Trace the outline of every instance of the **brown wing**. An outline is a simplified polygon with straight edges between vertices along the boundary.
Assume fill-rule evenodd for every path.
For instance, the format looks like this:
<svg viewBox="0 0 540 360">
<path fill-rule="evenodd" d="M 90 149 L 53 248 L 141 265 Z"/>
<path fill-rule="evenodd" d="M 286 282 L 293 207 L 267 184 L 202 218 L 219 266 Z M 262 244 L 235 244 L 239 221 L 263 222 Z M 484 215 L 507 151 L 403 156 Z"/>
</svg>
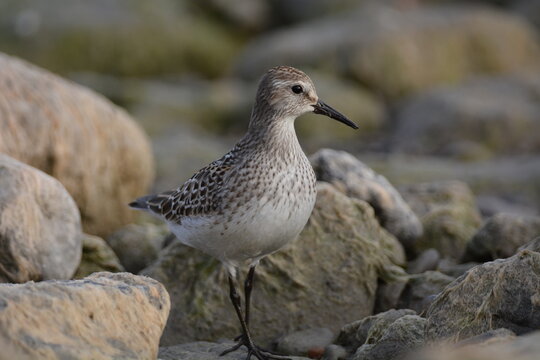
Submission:
<svg viewBox="0 0 540 360">
<path fill-rule="evenodd" d="M 223 189 L 224 182 L 229 172 L 234 165 L 235 161 L 233 153 L 229 153 L 222 158 L 213 162 L 200 170 L 176 190 L 164 192 L 145 199 L 147 209 L 163 217 L 167 220 L 173 222 L 181 223 L 182 217 L 206 215 L 210 215 L 218 213 L 222 207 Z"/>
</svg>

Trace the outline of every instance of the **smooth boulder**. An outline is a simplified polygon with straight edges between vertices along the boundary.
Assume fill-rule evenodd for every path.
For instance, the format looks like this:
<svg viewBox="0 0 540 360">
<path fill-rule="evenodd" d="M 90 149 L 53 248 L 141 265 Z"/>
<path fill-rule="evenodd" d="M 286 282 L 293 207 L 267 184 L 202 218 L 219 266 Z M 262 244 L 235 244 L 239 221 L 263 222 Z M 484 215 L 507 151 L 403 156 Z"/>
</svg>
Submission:
<svg viewBox="0 0 540 360">
<path fill-rule="evenodd" d="M 157 358 L 159 339 L 166 321 L 170 306 L 169 297 L 164 287 L 156 281 L 148 278 L 127 273 L 97 273 L 82 280 L 33 282 L 18 285 L 0 284 L 0 359 L 72 359 L 76 358 L 107 359 L 115 358 L 122 359 L 144 359 Z"/>
<path fill-rule="evenodd" d="M 423 230 L 421 222 L 399 193 L 384 176 L 377 173 L 352 155 L 345 152 L 328 149 L 323 149 L 309 157 L 319 180 L 329 182 L 341 189 L 350 197 L 357 198 L 367 202 L 374 208 L 377 217 L 382 226 L 399 239 L 406 249 L 412 248 L 417 238 L 421 237 Z"/>
<path fill-rule="evenodd" d="M 487 220 L 483 226 L 472 238 L 467 244 L 466 250 L 462 260 L 465 262 L 470 261 L 484 262 L 500 258 L 505 258 L 513 255 L 519 247 L 524 245 L 531 241 L 540 235 L 540 217 L 536 216 L 525 216 L 506 213 L 500 213 Z"/>
<path fill-rule="evenodd" d="M 0 249 L 0 282 L 20 283 L 32 280 L 69 279 L 78 267 L 81 258 L 82 244 L 81 222 L 78 209 L 74 201 L 61 183 L 43 172 L 0 153 Z"/>
<path fill-rule="evenodd" d="M 148 139 L 139 127 L 127 113 L 98 94 L 23 61 L 0 53 L 0 86 L 3 90 L 0 94 L 0 152 L 39 169 L 56 178 L 64 185 L 79 207 L 84 231 L 90 234 L 103 236 L 134 219 L 134 212 L 125 205 L 134 198 L 146 192 L 154 177 L 153 156 Z"/>
<path fill-rule="evenodd" d="M 393 264 L 403 264 L 405 260 L 404 253 L 400 243 L 380 226 L 374 215 L 373 209 L 366 202 L 349 198 L 327 183 L 319 183 L 317 201 L 309 222 L 299 237 L 285 248 L 262 260 L 257 269 L 252 302 L 253 311 L 250 325 L 255 339 L 260 343 L 264 344 L 284 334 L 302 328 L 327 327 L 334 331 L 351 318 L 361 318 L 372 314 L 378 279 L 383 276 Z M 238 331 L 238 322 L 229 300 L 226 272 L 218 262 L 198 251 L 178 243 L 173 243 L 163 250 L 159 259 L 142 273 L 152 277 L 163 283 L 171 293 L 172 305 L 171 315 L 162 340 L 164 345 L 172 345 L 182 342 L 204 339 L 234 338 Z"/>
<path fill-rule="evenodd" d="M 421 220 L 424 228 L 424 233 L 415 245 L 417 252 L 432 248 L 437 250 L 442 258 L 461 259 L 468 241 L 481 225 L 481 218 L 475 202 L 475 197 L 468 185 L 460 181 L 442 181 L 438 182 L 413 184 L 403 188 L 401 193 Z"/>
</svg>

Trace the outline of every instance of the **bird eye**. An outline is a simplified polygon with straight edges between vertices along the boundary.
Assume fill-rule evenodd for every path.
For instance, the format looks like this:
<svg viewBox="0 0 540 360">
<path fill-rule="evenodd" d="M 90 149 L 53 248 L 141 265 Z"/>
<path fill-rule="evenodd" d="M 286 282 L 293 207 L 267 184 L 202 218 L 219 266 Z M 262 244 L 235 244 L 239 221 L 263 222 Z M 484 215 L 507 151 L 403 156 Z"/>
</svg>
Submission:
<svg viewBox="0 0 540 360">
<path fill-rule="evenodd" d="M 303 90 L 302 86 L 298 85 L 293 85 L 291 89 L 295 94 L 299 94 L 303 92 Z"/>
</svg>

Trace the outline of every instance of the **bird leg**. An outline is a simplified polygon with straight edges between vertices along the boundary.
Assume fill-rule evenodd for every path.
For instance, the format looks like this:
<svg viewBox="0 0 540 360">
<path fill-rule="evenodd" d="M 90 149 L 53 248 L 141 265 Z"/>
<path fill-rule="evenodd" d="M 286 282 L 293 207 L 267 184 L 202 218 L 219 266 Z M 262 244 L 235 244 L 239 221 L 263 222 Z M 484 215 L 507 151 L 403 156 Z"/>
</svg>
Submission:
<svg viewBox="0 0 540 360">
<path fill-rule="evenodd" d="M 250 333 L 248 323 L 249 325 L 250 300 L 255 270 L 255 266 L 250 268 L 250 269 L 245 281 L 244 286 L 246 305 L 244 318 L 241 308 L 241 299 L 235 287 L 234 279 L 229 275 L 228 279 L 230 290 L 229 296 L 241 325 L 242 329 L 242 334 L 234 340 L 239 342 L 219 355 L 221 356 L 225 355 L 238 349 L 242 346 L 246 346 L 248 352 L 246 360 L 249 360 L 253 356 L 260 360 L 278 359 L 279 360 L 288 360 L 290 358 L 274 354 L 260 348 L 254 344 Z"/>
</svg>

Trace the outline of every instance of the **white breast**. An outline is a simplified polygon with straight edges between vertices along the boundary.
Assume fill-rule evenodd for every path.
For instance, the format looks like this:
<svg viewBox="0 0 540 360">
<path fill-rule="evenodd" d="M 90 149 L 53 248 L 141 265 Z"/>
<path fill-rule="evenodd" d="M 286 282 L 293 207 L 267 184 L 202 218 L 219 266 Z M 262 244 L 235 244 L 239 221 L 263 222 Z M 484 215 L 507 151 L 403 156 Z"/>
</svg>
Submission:
<svg viewBox="0 0 540 360">
<path fill-rule="evenodd" d="M 258 195 L 252 195 L 239 205 L 230 213 L 225 212 L 222 216 L 210 218 L 206 217 L 194 217 L 183 220 L 181 225 L 173 224 L 169 225 L 174 234 L 185 244 L 199 249 L 219 259 L 226 264 L 233 266 L 238 266 L 243 263 L 257 261 L 261 258 L 278 250 L 298 235 L 306 224 L 312 211 L 316 199 L 315 186 L 315 176 L 306 158 L 301 167 L 297 166 L 291 166 L 283 169 L 263 185 L 262 190 L 259 182 Z"/>
</svg>

